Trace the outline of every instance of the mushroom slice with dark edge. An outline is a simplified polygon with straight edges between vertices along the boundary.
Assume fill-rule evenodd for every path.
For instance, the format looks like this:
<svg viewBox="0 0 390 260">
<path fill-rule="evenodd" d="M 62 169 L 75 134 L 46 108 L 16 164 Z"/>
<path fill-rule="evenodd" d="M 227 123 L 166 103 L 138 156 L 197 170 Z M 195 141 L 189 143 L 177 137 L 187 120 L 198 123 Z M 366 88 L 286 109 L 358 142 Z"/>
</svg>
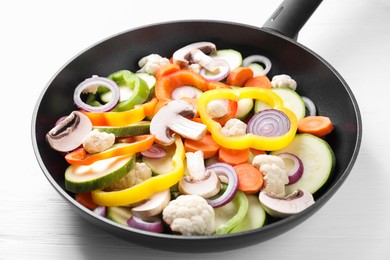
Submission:
<svg viewBox="0 0 390 260">
<path fill-rule="evenodd" d="M 191 44 L 190 44 L 183 47 L 174 52 L 173 57 L 173 63 L 177 64 L 184 67 L 188 65 L 191 59 L 192 53 L 192 51 L 197 50 L 199 50 L 205 54 L 214 54 L 216 51 L 216 45 L 210 42 L 196 42 Z"/>
<path fill-rule="evenodd" d="M 46 134 L 46 139 L 50 146 L 54 149 L 61 152 L 67 152 L 75 149 L 81 145 L 86 135 L 91 132 L 92 128 L 92 124 L 90 120 L 87 116 L 82 113 L 77 111 L 73 111 L 72 113 L 62 120 L 53 128 Z"/>
<path fill-rule="evenodd" d="M 216 173 L 212 170 L 205 170 L 203 151 L 199 150 L 195 152 L 187 152 L 186 155 L 187 173 L 179 182 L 178 187 L 181 194 L 198 195 L 205 198 L 209 198 L 217 194 L 220 190 L 221 186 L 219 178 Z"/>
<path fill-rule="evenodd" d="M 171 198 L 170 191 L 169 189 L 154 193 L 150 198 L 143 203 L 139 205 L 138 205 L 131 210 L 134 216 L 136 216 L 140 218 L 145 218 L 157 215 L 161 213 L 165 207 L 169 202 Z"/>
<path fill-rule="evenodd" d="M 173 100 L 159 110 L 152 119 L 150 125 L 150 133 L 155 135 L 156 142 L 166 146 L 172 144 L 175 139 L 170 133 L 170 129 L 175 132 L 186 138 L 194 140 L 198 140 L 204 136 L 206 132 L 206 125 L 196 122 L 190 120 L 185 117 L 193 118 L 196 114 L 196 110 L 192 104 L 183 100 Z"/>
<path fill-rule="evenodd" d="M 266 212 L 270 215 L 277 218 L 283 218 L 301 212 L 315 203 L 314 199 L 311 193 L 300 189 L 297 189 L 296 191 L 286 197 L 279 198 L 271 195 L 266 192 L 261 191 L 259 195 L 259 199 L 261 204 Z"/>
</svg>

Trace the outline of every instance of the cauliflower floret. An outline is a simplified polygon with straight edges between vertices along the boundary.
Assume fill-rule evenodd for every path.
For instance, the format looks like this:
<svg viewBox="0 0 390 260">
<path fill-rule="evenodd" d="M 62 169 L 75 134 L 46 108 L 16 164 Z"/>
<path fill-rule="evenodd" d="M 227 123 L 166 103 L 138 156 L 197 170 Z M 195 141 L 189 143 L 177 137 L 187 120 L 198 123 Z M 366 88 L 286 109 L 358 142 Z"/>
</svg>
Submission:
<svg viewBox="0 0 390 260">
<path fill-rule="evenodd" d="M 285 169 L 286 168 L 284 160 L 280 157 L 275 155 L 261 154 L 259 154 L 254 157 L 252 161 L 252 165 L 258 168 L 262 165 L 267 164 L 274 164 L 283 169 Z"/>
<path fill-rule="evenodd" d="M 141 69 L 137 71 L 141 72 L 145 72 L 154 75 L 158 67 L 160 66 L 169 64 L 170 62 L 168 58 L 164 58 L 161 56 L 157 54 L 151 54 L 149 55 L 144 57 L 140 60 L 139 60 L 138 64 Z"/>
<path fill-rule="evenodd" d="M 253 158 L 252 164 L 260 170 L 263 174 L 265 183 L 262 189 L 262 191 L 266 192 L 274 196 L 279 197 L 285 197 L 285 185 L 289 183 L 288 175 L 285 164 L 283 159 L 275 155 L 271 155 L 261 154 L 263 155 L 258 155 Z"/>
<path fill-rule="evenodd" d="M 277 75 L 273 77 L 271 83 L 273 88 L 283 87 L 293 89 L 291 90 L 296 90 L 297 85 L 296 81 L 289 76 L 290 75 L 280 74 L 282 75 Z"/>
<path fill-rule="evenodd" d="M 215 99 L 217 100 L 213 100 L 208 103 L 206 108 L 207 110 L 208 115 L 213 118 L 220 118 L 228 114 L 229 112 L 228 104 L 227 104 L 226 100 L 225 100 Z"/>
<path fill-rule="evenodd" d="M 174 200 L 170 201 L 168 205 L 164 208 L 163 213 L 163 219 L 170 227 L 172 231 L 181 233 L 182 235 L 186 235 L 190 236 L 195 235 L 212 235 L 216 231 L 215 222 L 215 213 L 213 208 L 209 205 L 205 199 L 197 195 L 181 195 Z"/>
<path fill-rule="evenodd" d="M 273 195 L 277 197 L 285 197 L 285 186 L 289 181 L 288 177 L 287 172 L 286 170 L 281 168 L 274 164 L 265 164 L 260 166 L 260 170 L 264 175 L 265 184 L 262 189 L 262 191 L 266 192 Z"/>
<path fill-rule="evenodd" d="M 146 180 L 152 177 L 152 172 L 150 168 L 144 163 L 142 163 L 136 162 L 135 166 L 130 170 L 130 172 L 121 179 L 118 181 L 110 185 L 105 188 L 106 191 L 113 191 L 122 190 L 128 188 L 129 188 Z"/>
<path fill-rule="evenodd" d="M 193 63 L 194 64 L 189 64 L 187 67 L 187 69 L 198 74 L 200 74 L 201 68 L 202 68 L 199 64 Z"/>
<path fill-rule="evenodd" d="M 222 134 L 224 134 L 226 136 L 238 136 L 245 135 L 246 133 L 247 125 L 242 121 L 238 119 L 234 118 L 228 120 L 222 129 Z"/>
<path fill-rule="evenodd" d="M 84 138 L 83 143 L 83 148 L 89 153 L 98 153 L 106 150 L 112 146 L 115 142 L 115 135 L 111 133 L 102 132 L 98 131 L 100 130 L 94 129 Z"/>
</svg>

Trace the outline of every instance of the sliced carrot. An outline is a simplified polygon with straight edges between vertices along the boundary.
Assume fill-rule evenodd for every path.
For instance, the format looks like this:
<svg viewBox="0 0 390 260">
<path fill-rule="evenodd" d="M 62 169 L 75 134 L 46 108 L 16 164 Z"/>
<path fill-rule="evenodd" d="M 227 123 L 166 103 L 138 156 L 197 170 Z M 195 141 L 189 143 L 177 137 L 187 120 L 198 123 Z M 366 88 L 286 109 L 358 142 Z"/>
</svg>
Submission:
<svg viewBox="0 0 390 260">
<path fill-rule="evenodd" d="M 179 65 L 170 63 L 169 64 L 160 66 L 157 69 L 154 76 L 155 76 L 156 79 L 159 79 L 164 76 L 177 71 L 181 69 Z"/>
<path fill-rule="evenodd" d="M 91 192 L 82 192 L 84 193 L 79 193 L 75 194 L 75 198 L 77 202 L 78 202 L 82 205 L 91 210 L 93 210 L 99 206 L 93 201 L 92 197 Z"/>
<path fill-rule="evenodd" d="M 247 67 L 237 67 L 230 72 L 226 80 L 226 83 L 229 85 L 242 87 L 245 85 L 246 81 L 252 78 L 253 78 L 253 70 Z"/>
<path fill-rule="evenodd" d="M 330 119 L 330 118 L 323 116 L 308 116 L 301 119 L 298 124 L 298 131 L 301 133 L 306 133 L 314 135 L 320 137 L 322 137 L 328 134 L 333 131 L 334 127 Z"/>
<path fill-rule="evenodd" d="M 242 149 L 232 149 L 224 147 L 220 147 L 218 154 L 218 159 L 219 161 L 227 163 L 231 165 L 236 165 L 247 162 L 249 158 L 250 154 L 250 148 Z"/>
<path fill-rule="evenodd" d="M 250 148 L 251 153 L 255 156 L 258 155 L 262 154 L 266 154 L 266 151 L 263 150 L 259 150 L 254 148 Z"/>
<path fill-rule="evenodd" d="M 272 86 L 271 82 L 267 76 L 256 76 L 254 77 L 249 79 L 245 82 L 245 86 L 252 87 L 270 88 L 272 87 Z"/>
<path fill-rule="evenodd" d="M 216 155 L 217 154 L 219 149 L 220 149 L 220 145 L 219 145 L 213 140 L 211 135 L 210 134 L 206 134 L 203 138 L 199 140 L 195 140 L 187 139 L 184 142 L 184 147 L 186 152 L 195 152 L 199 150 L 203 151 L 204 155 L 204 159 L 210 158 Z"/>
<path fill-rule="evenodd" d="M 262 188 L 263 184 L 263 176 L 259 169 L 248 163 L 244 163 L 233 166 L 237 174 L 238 178 L 238 189 L 244 193 L 247 194 L 254 194 L 258 192 Z"/>
</svg>

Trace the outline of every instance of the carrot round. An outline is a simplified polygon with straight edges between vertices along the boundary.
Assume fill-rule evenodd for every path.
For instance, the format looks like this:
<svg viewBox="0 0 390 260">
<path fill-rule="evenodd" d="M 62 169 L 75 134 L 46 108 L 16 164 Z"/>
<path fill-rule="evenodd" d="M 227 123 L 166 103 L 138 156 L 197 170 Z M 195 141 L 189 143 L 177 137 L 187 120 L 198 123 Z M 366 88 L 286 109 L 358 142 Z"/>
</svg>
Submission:
<svg viewBox="0 0 390 260">
<path fill-rule="evenodd" d="M 245 87 L 255 87 L 268 88 L 272 88 L 272 86 L 271 82 L 267 76 L 255 76 L 255 77 L 248 79 L 245 83 Z"/>
<path fill-rule="evenodd" d="M 184 147 L 186 152 L 195 152 L 199 150 L 203 151 L 204 155 L 204 159 L 210 158 L 216 155 L 217 154 L 220 147 L 212 138 L 210 134 L 206 134 L 203 138 L 199 140 L 195 140 L 187 139 L 184 142 Z"/>
<path fill-rule="evenodd" d="M 244 163 L 233 166 L 237 174 L 238 178 L 238 189 L 244 193 L 247 194 L 254 194 L 258 192 L 262 188 L 263 184 L 263 176 L 259 169 L 248 163 Z"/>
<path fill-rule="evenodd" d="M 322 116 L 308 116 L 301 119 L 298 124 L 298 131 L 301 133 L 306 133 L 314 135 L 320 137 L 322 137 L 328 134 L 333 131 L 334 127 L 331 121 L 328 117 Z"/>
<path fill-rule="evenodd" d="M 219 161 L 227 163 L 234 166 L 248 161 L 250 154 L 250 148 L 244 149 L 232 149 L 224 147 L 220 147 L 218 154 L 218 159 Z"/>
<path fill-rule="evenodd" d="M 242 87 L 245 85 L 246 81 L 252 78 L 253 78 L 253 70 L 247 67 L 237 67 L 230 72 L 226 80 L 226 83 L 229 85 Z"/>
<path fill-rule="evenodd" d="M 75 194 L 75 198 L 77 202 L 78 202 L 82 205 L 91 210 L 93 210 L 99 206 L 93 201 L 92 197 L 91 192 L 82 192 L 84 193 L 79 193 Z"/>
</svg>

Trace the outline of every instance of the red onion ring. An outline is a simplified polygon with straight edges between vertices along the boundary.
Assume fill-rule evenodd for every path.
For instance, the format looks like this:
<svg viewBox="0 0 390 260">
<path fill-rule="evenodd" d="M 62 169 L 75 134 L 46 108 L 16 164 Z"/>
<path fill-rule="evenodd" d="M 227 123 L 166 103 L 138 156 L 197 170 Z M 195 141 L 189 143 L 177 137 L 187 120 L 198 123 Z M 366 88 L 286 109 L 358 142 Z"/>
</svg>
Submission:
<svg viewBox="0 0 390 260">
<path fill-rule="evenodd" d="M 214 59 L 214 62 L 215 66 L 219 68 L 219 72 L 216 74 L 208 74 L 206 69 L 204 68 L 203 67 L 200 71 L 200 75 L 204 77 L 206 79 L 212 81 L 220 81 L 226 78 L 228 75 L 230 71 L 230 67 L 227 61 L 226 61 L 222 59 Z"/>
<path fill-rule="evenodd" d="M 287 184 L 293 184 L 297 182 L 301 177 L 303 173 L 304 169 L 304 166 L 300 158 L 297 156 L 293 154 L 289 153 L 282 153 L 277 155 L 286 161 L 286 159 L 289 160 L 291 160 L 293 163 L 292 167 L 287 168 L 288 172 L 289 183 Z"/>
<path fill-rule="evenodd" d="M 253 116 L 249 121 L 247 125 L 247 133 L 251 133 L 256 135 L 272 137 L 275 136 L 281 136 L 285 134 L 289 131 L 290 127 L 290 122 L 286 114 L 280 110 L 274 109 L 267 109 L 260 111 Z"/>
<path fill-rule="evenodd" d="M 158 233 L 162 233 L 164 230 L 164 225 L 161 219 L 157 217 L 150 217 L 147 219 L 142 219 L 138 217 L 134 216 L 133 216 L 129 218 L 127 222 L 128 226 L 138 229 Z"/>
<path fill-rule="evenodd" d="M 260 63 L 264 65 L 264 69 L 260 75 L 261 76 L 265 76 L 271 70 L 272 64 L 270 60 L 266 57 L 261 55 L 253 55 L 246 57 L 242 62 L 243 67 L 248 67 L 250 64 L 255 63 Z"/>
<path fill-rule="evenodd" d="M 163 147 L 153 144 L 152 147 L 147 150 L 141 152 L 142 155 L 149 158 L 160 158 L 164 157 L 167 153 L 167 152 Z"/>
<path fill-rule="evenodd" d="M 74 101 L 77 107 L 83 110 L 90 112 L 106 112 L 112 110 L 118 103 L 120 99 L 120 92 L 117 84 L 113 81 L 107 78 L 101 77 L 95 75 L 90 78 L 86 79 L 77 86 L 74 92 Z M 101 106 L 92 106 L 85 103 L 80 97 L 82 93 L 83 93 L 89 90 L 87 89 L 95 86 L 105 86 L 111 91 L 112 95 L 111 100 L 105 104 Z"/>
<path fill-rule="evenodd" d="M 314 102 L 310 99 L 304 96 L 301 96 L 302 99 L 304 103 L 306 108 L 307 108 L 308 114 L 311 116 L 315 116 L 317 114 L 316 109 Z"/>
<path fill-rule="evenodd" d="M 220 196 L 214 199 L 206 199 L 209 205 L 215 208 L 223 206 L 230 202 L 233 199 L 237 192 L 238 188 L 238 178 L 236 172 L 232 166 L 226 163 L 218 162 L 216 162 L 206 167 L 206 170 L 210 170 L 214 171 L 220 178 L 222 176 L 227 178 L 227 187 L 223 194 Z"/>
<path fill-rule="evenodd" d="M 106 207 L 104 206 L 100 206 L 96 207 L 93 211 L 94 213 L 100 216 L 105 217 L 106 217 Z"/>
</svg>

